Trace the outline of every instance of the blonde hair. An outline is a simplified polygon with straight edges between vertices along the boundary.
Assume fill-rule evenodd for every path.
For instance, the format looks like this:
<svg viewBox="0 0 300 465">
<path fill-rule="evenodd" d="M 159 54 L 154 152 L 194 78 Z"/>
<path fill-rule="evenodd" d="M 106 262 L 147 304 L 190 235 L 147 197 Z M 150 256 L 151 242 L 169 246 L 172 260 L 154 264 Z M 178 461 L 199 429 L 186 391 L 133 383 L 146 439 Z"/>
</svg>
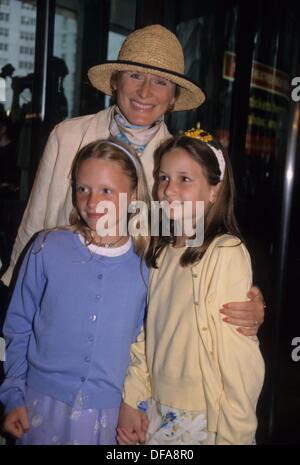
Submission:
<svg viewBox="0 0 300 465">
<path fill-rule="evenodd" d="M 71 176 L 73 209 L 70 214 L 70 226 L 65 228 L 79 233 L 84 237 L 85 245 L 88 245 L 93 242 L 92 232 L 81 217 L 76 206 L 76 181 L 79 168 L 81 163 L 86 160 L 91 158 L 114 161 L 119 164 L 126 175 L 130 178 L 132 185 L 132 190 L 136 190 L 136 200 L 144 202 L 150 210 L 150 199 L 146 179 L 142 165 L 138 157 L 131 147 L 113 138 L 105 140 L 97 140 L 83 147 L 77 154 L 72 164 L 70 175 Z M 133 236 L 132 238 L 136 252 L 139 256 L 144 257 L 148 249 L 150 240 L 149 233 L 145 236 Z M 128 222 L 134 218 L 138 213 L 128 213 Z"/>
</svg>

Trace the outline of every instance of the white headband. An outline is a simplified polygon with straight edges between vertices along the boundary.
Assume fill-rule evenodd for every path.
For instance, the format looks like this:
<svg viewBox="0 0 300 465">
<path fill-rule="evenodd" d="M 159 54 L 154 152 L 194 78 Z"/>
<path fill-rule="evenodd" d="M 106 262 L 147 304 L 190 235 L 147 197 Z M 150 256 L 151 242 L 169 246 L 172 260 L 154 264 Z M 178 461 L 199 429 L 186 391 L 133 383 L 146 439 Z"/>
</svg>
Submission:
<svg viewBox="0 0 300 465">
<path fill-rule="evenodd" d="M 211 145 L 207 143 L 207 144 L 211 149 L 214 153 L 217 159 L 219 167 L 221 173 L 220 177 L 220 181 L 222 181 L 224 177 L 225 169 L 225 160 L 222 151 L 219 149 L 217 149 Z"/>
<path fill-rule="evenodd" d="M 133 163 L 136 170 L 138 173 L 138 164 L 136 160 L 132 154 L 124 147 L 115 142 L 108 140 L 106 142 L 111 145 L 119 149 L 125 153 L 129 158 L 132 162 Z"/>
</svg>

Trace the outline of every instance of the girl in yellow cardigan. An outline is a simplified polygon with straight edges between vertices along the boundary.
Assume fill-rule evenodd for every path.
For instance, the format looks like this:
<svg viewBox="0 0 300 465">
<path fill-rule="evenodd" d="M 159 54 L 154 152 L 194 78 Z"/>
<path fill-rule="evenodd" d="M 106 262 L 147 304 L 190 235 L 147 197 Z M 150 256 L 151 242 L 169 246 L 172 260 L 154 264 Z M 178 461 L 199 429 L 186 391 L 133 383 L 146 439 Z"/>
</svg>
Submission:
<svg viewBox="0 0 300 465">
<path fill-rule="evenodd" d="M 145 332 L 141 333 L 132 351 L 132 359 L 124 385 L 124 400 L 119 417 L 118 440 L 120 444 L 140 443 L 168 445 L 199 444 L 253 444 L 257 425 L 256 406 L 264 379 L 264 365 L 257 338 L 242 336 L 234 326 L 223 323 L 219 310 L 223 302 L 244 300 L 252 281 L 251 259 L 240 235 L 234 212 L 234 183 L 229 159 L 223 148 L 211 141 L 212 137 L 199 129 L 164 142 L 155 152 L 155 186 L 158 200 L 164 204 L 164 213 L 172 221 L 171 235 L 163 233 L 154 238 L 146 260 L 152 268 L 150 275 L 148 311 Z M 194 225 L 202 223 L 197 207 L 199 200 L 204 204 L 204 240 L 201 245 L 186 234 L 182 213 L 186 206 L 185 202 L 191 202 L 190 218 Z M 183 223 L 183 232 L 178 236 L 179 222 Z"/>
</svg>

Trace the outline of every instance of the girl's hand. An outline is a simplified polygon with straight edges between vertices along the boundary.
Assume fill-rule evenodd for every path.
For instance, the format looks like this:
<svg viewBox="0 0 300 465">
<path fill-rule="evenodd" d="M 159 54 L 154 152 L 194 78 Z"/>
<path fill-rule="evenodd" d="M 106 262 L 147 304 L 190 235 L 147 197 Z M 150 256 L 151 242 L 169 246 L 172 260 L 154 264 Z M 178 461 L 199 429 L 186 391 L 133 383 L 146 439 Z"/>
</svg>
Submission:
<svg viewBox="0 0 300 465">
<path fill-rule="evenodd" d="M 6 415 L 4 419 L 3 426 L 3 430 L 8 433 L 19 439 L 28 431 L 30 426 L 29 423 L 28 415 L 26 407 L 20 407 L 13 410 Z"/>
<path fill-rule="evenodd" d="M 142 412 L 130 406 L 123 402 L 120 409 L 118 426 L 117 431 L 117 437 L 119 444 L 136 444 L 138 443 L 143 444 L 146 440 L 146 434 L 148 427 L 148 419 L 146 415 Z"/>
<path fill-rule="evenodd" d="M 129 433 L 126 429 L 119 427 L 117 429 L 117 441 L 119 445 L 134 445 L 139 444 L 139 439 L 137 434 L 135 433 Z"/>
<path fill-rule="evenodd" d="M 256 336 L 259 328 L 264 320 L 265 310 L 265 303 L 261 292 L 259 288 L 252 286 L 247 295 L 250 299 L 250 301 L 242 302 L 232 302 L 224 304 L 222 309 L 219 311 L 226 317 L 222 319 L 227 323 L 238 326 L 237 331 L 246 336 Z"/>
</svg>

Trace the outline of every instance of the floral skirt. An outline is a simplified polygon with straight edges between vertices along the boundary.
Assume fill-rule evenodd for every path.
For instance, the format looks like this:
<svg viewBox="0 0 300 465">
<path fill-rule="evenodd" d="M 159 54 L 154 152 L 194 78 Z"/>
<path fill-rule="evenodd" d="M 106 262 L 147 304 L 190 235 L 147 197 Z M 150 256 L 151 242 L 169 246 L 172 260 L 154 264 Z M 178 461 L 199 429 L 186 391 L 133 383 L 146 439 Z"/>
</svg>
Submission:
<svg viewBox="0 0 300 465">
<path fill-rule="evenodd" d="M 62 402 L 28 388 L 27 389 L 25 400 L 28 411 L 30 425 L 30 429 L 21 439 L 17 440 L 17 445 L 112 445 L 116 444 L 116 429 L 118 418 L 119 408 L 103 409 L 82 409 L 82 396 L 80 391 L 73 408 Z"/>
<path fill-rule="evenodd" d="M 211 445 L 215 444 L 215 433 L 211 433 L 207 431 L 207 420 L 204 412 L 180 410 L 161 404 L 153 400 L 147 402 L 146 412 L 149 420 L 148 436 L 146 444 L 151 445 Z"/>
</svg>

